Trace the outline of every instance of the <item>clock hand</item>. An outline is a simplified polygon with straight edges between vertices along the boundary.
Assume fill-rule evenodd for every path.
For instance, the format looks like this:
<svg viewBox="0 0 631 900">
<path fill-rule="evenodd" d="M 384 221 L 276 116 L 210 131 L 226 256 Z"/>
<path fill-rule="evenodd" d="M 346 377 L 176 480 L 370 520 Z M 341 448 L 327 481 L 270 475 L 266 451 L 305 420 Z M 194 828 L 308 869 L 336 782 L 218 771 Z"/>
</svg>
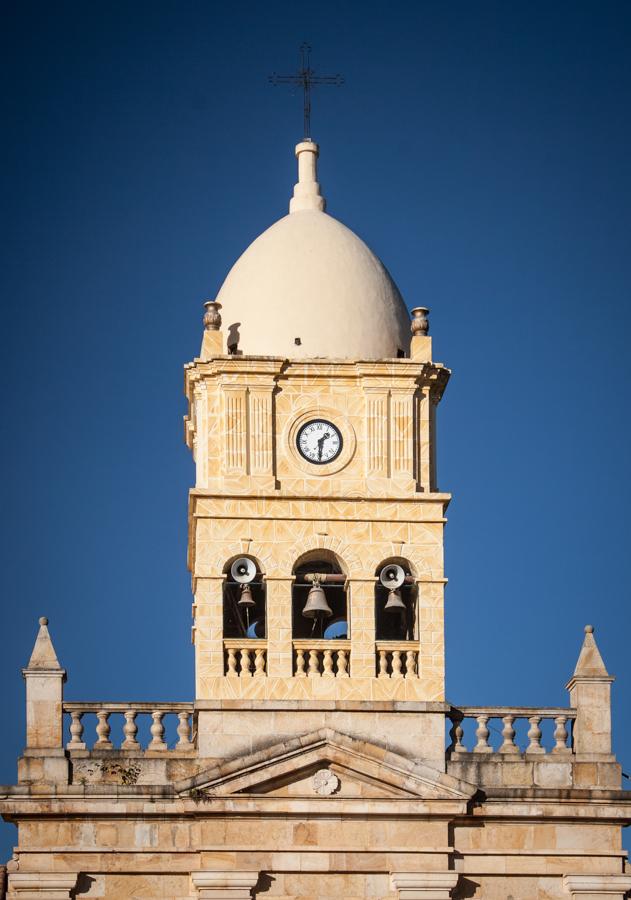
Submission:
<svg viewBox="0 0 631 900">
<path fill-rule="evenodd" d="M 318 445 L 318 459 L 321 460 L 323 448 L 324 441 L 330 437 L 330 434 L 327 432 L 317 441 Z"/>
</svg>

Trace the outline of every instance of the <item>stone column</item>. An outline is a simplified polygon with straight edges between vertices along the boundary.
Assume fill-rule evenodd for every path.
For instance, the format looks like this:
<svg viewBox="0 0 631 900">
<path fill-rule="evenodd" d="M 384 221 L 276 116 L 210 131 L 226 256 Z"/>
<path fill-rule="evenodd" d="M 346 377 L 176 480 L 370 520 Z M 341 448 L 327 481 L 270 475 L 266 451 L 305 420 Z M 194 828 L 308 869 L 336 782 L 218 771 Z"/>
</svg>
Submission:
<svg viewBox="0 0 631 900">
<path fill-rule="evenodd" d="M 68 782 L 68 766 L 63 747 L 63 684 L 67 674 L 59 663 L 48 630 L 48 619 L 42 616 L 39 620 L 39 629 L 33 651 L 27 667 L 22 671 L 26 684 L 26 746 L 23 757 L 18 761 L 18 775 L 20 781 L 47 783 Z"/>
<path fill-rule="evenodd" d="M 616 874 L 612 875 L 565 875 L 563 879 L 563 887 L 567 894 L 576 900 L 622 900 L 631 888 L 631 875 Z"/>
<path fill-rule="evenodd" d="M 13 873 L 9 875 L 7 900 L 70 900 L 71 893 L 75 888 L 78 876 L 74 873 Z"/>
<path fill-rule="evenodd" d="M 402 873 L 391 873 L 391 886 L 397 893 L 398 900 L 449 900 L 452 896 L 452 890 L 456 886 L 459 876 L 457 872 L 431 872 L 427 873 L 406 872 Z"/>
<path fill-rule="evenodd" d="M 253 896 L 253 890 L 257 883 L 259 876 L 259 872 L 229 871 L 199 871 L 191 873 L 191 880 L 196 896 L 200 900 L 244 900 Z"/>
</svg>

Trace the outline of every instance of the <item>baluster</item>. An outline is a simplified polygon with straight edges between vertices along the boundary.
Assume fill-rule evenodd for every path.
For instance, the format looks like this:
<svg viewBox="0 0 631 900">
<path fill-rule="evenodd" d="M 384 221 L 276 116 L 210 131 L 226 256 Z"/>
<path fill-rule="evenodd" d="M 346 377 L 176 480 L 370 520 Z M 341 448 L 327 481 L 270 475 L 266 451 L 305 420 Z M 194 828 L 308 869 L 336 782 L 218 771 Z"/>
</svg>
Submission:
<svg viewBox="0 0 631 900">
<path fill-rule="evenodd" d="M 72 750 L 81 750 L 86 749 L 86 745 L 82 740 L 84 728 L 82 721 L 83 712 L 79 711 L 71 711 L 71 718 L 70 729 L 71 739 L 67 745 L 67 749 Z"/>
<path fill-rule="evenodd" d="M 305 669 L 305 665 L 304 650 L 299 648 L 296 651 L 296 677 L 306 677 Z"/>
<path fill-rule="evenodd" d="M 504 725 L 502 730 L 503 742 L 499 749 L 499 752 L 504 753 L 519 753 L 519 749 L 514 741 L 515 735 L 515 731 L 513 724 L 515 717 L 514 715 L 508 715 L 501 718 Z"/>
<path fill-rule="evenodd" d="M 136 723 L 137 710 L 129 709 L 124 714 L 125 721 L 123 727 L 124 740 L 121 746 L 121 749 L 128 750 L 136 750 L 140 749 L 140 745 L 136 738 L 138 727 Z"/>
<path fill-rule="evenodd" d="M 385 650 L 381 649 L 379 651 L 379 669 L 378 678 L 385 678 L 389 677 L 387 669 L 387 654 Z"/>
<path fill-rule="evenodd" d="M 151 714 L 153 720 L 150 729 L 152 739 L 148 746 L 147 750 L 154 750 L 161 751 L 167 749 L 167 745 L 163 739 L 165 730 L 162 720 L 165 712 L 160 710 L 154 710 Z"/>
<path fill-rule="evenodd" d="M 412 650 L 408 650 L 406 653 L 406 669 L 405 678 L 412 678 L 416 676 L 416 652 Z"/>
<path fill-rule="evenodd" d="M 337 678 L 349 678 L 348 667 L 348 651 L 345 649 L 340 649 L 337 653 Z"/>
<path fill-rule="evenodd" d="M 94 745 L 94 749 L 112 749 L 112 743 L 109 739 L 109 737 L 111 730 L 109 723 L 110 712 L 104 710 L 96 711 L 97 719 L 96 731 L 97 735 L 97 740 Z"/>
<path fill-rule="evenodd" d="M 324 649 L 323 670 L 323 677 L 331 678 L 335 677 L 333 669 L 333 655 L 332 650 L 328 649 Z"/>
<path fill-rule="evenodd" d="M 318 677 L 320 674 L 319 670 L 319 666 L 318 651 L 315 649 L 309 649 L 309 662 L 308 675 L 311 677 Z"/>
<path fill-rule="evenodd" d="M 249 648 L 242 648 L 240 651 L 241 657 L 241 661 L 240 678 L 248 678 L 252 677 L 251 667 L 250 652 Z"/>
<path fill-rule="evenodd" d="M 487 724 L 489 717 L 488 715 L 478 715 L 476 718 L 478 725 L 476 732 L 477 743 L 474 748 L 474 752 L 479 753 L 490 753 L 492 750 L 488 743 L 489 730 Z"/>
<path fill-rule="evenodd" d="M 552 751 L 554 753 L 563 753 L 567 754 L 571 752 L 567 746 L 568 732 L 567 728 L 566 728 L 567 716 L 557 716 L 554 721 L 556 726 L 554 732 L 555 745 Z"/>
<path fill-rule="evenodd" d="M 530 727 L 527 734 L 530 742 L 526 751 L 528 753 L 545 753 L 545 749 L 540 744 L 542 733 L 539 724 L 541 720 L 542 716 L 532 716 L 528 718 L 530 725 Z"/>
<path fill-rule="evenodd" d="M 255 652 L 255 668 L 254 677 L 265 677 L 265 650 L 262 648 L 257 648 Z"/>
<path fill-rule="evenodd" d="M 447 749 L 453 753 L 462 753 L 467 752 L 467 748 L 463 745 L 462 740 L 464 732 L 462 725 L 463 715 L 459 713 L 452 713 L 451 716 L 452 726 L 449 733 L 451 740 L 451 746 Z"/>
<path fill-rule="evenodd" d="M 394 679 L 398 679 L 403 677 L 402 672 L 402 666 L 401 651 L 395 649 L 392 653 L 392 673 L 391 677 Z"/>
<path fill-rule="evenodd" d="M 237 667 L 237 660 L 236 651 L 233 647 L 228 649 L 227 676 L 238 676 Z"/>
<path fill-rule="evenodd" d="M 178 716 L 179 722 L 176 730 L 179 738 L 176 749 L 183 750 L 189 749 L 193 746 L 190 739 L 189 711 L 179 711 Z"/>
</svg>

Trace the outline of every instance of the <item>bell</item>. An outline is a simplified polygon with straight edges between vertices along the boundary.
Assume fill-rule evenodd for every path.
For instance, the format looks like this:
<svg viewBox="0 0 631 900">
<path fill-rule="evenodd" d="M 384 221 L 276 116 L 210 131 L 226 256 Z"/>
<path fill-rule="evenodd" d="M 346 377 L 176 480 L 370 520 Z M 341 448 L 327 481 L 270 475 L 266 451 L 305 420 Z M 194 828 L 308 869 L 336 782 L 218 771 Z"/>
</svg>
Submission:
<svg viewBox="0 0 631 900">
<path fill-rule="evenodd" d="M 250 607 L 255 606 L 255 602 L 252 596 L 251 588 L 249 584 L 244 584 L 241 589 L 241 593 L 238 602 L 238 606 L 243 607 Z"/>
<path fill-rule="evenodd" d="M 385 611 L 390 612 L 395 612 L 399 610 L 405 610 L 406 608 L 405 604 L 403 601 L 399 589 L 395 590 L 391 590 L 389 593 L 387 602 L 384 608 Z"/>
<path fill-rule="evenodd" d="M 302 613 L 304 617 L 313 619 L 319 616 L 322 616 L 327 618 L 333 616 L 333 611 L 329 606 L 326 599 L 325 593 L 319 582 L 315 581 L 309 591 L 305 605 Z"/>
</svg>

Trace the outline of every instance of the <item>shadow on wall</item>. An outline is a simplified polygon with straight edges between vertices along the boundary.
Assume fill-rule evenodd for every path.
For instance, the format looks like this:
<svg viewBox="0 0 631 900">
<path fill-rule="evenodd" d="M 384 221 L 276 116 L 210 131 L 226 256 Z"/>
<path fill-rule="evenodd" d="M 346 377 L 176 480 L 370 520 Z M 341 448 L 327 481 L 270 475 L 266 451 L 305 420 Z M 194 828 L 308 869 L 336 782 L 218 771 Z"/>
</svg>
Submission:
<svg viewBox="0 0 631 900">
<path fill-rule="evenodd" d="M 469 898 L 475 898 L 480 884 L 465 878 L 460 878 L 457 886 L 453 894 L 454 900 L 469 900 Z M 508 896 L 507 900 L 512 900 L 512 898 Z"/>
<path fill-rule="evenodd" d="M 264 893 L 269 891 L 275 879 L 271 876 L 265 873 L 261 873 L 254 889 L 254 896 L 258 896 L 259 893 Z"/>
<path fill-rule="evenodd" d="M 89 893 L 91 886 L 95 883 L 96 879 L 82 872 L 78 877 L 76 886 L 73 892 L 73 896 L 77 896 Z"/>
</svg>

